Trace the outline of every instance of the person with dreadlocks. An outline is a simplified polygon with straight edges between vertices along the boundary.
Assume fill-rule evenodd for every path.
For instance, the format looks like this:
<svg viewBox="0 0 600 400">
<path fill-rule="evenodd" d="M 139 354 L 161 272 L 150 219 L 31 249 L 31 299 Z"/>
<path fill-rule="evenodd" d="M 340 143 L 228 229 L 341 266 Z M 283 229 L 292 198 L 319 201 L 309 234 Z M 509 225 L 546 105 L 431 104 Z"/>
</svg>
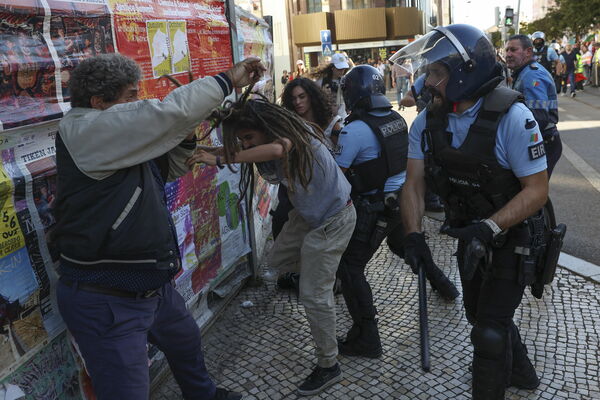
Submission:
<svg viewBox="0 0 600 400">
<path fill-rule="evenodd" d="M 242 163 L 242 176 L 240 182 L 240 190 L 243 195 L 251 184 L 255 165 L 262 177 L 271 183 L 278 183 L 286 187 L 294 209 L 290 211 L 289 218 L 275 241 L 269 264 L 286 271 L 300 271 L 299 298 L 304 305 L 312 335 L 316 345 L 317 365 L 312 372 L 298 387 L 298 395 L 314 395 L 342 379 L 341 369 L 337 361 L 336 318 L 333 290 L 338 264 L 353 231 L 357 215 L 350 199 L 350 186 L 325 145 L 321 134 L 295 113 L 261 99 L 247 100 L 240 101 L 227 108 L 215 111 L 213 119 L 223 121 L 223 147 L 215 151 L 198 150 L 188 161 L 189 165 L 199 162 L 222 167 L 222 164 Z"/>
<path fill-rule="evenodd" d="M 284 89 L 282 96 L 282 105 L 287 109 L 293 111 L 305 120 L 319 127 L 322 131 L 328 145 L 335 146 L 341 127 L 341 116 L 332 114 L 328 97 L 324 91 L 312 80 L 301 77 L 290 82 Z M 280 184 L 278 194 L 278 206 L 272 213 L 272 225 L 273 237 L 276 239 L 284 224 L 288 219 L 289 212 L 293 207 L 290 202 L 285 186 Z M 276 282 L 280 289 L 293 289 L 298 290 L 299 282 L 299 274 L 295 272 L 288 272 L 281 275 Z"/>
</svg>

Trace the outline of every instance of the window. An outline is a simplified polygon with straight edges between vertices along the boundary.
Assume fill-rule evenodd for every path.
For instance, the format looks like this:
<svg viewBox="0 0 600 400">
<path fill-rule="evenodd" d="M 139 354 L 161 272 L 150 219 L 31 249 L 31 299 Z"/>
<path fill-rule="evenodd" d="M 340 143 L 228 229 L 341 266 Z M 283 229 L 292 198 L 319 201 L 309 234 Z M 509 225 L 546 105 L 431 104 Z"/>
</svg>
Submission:
<svg viewBox="0 0 600 400">
<path fill-rule="evenodd" d="M 406 0 L 386 0 L 386 7 L 405 7 L 406 5 Z"/>
<path fill-rule="evenodd" d="M 307 13 L 312 13 L 321 12 L 322 10 L 322 4 L 321 0 L 307 0 Z"/>
<path fill-rule="evenodd" d="M 371 0 L 343 0 L 342 5 L 342 9 L 346 10 L 349 9 L 355 9 L 368 8 L 373 7 L 373 1 Z"/>
<path fill-rule="evenodd" d="M 307 13 L 325 12 L 329 12 L 330 10 L 329 4 L 329 0 L 307 0 Z"/>
</svg>

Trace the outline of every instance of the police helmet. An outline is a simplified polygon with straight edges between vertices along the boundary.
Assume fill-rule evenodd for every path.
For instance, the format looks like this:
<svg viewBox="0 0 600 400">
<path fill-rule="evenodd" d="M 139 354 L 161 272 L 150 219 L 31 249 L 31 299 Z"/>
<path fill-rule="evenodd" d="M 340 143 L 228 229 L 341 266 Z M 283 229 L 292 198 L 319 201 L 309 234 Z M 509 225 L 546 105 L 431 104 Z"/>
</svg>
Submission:
<svg viewBox="0 0 600 400">
<path fill-rule="evenodd" d="M 351 69 L 347 74 L 342 77 L 340 84 L 345 104 L 347 110 L 351 110 L 360 108 L 367 110 L 382 108 L 392 108 L 391 104 L 385 95 L 386 92 L 384 79 L 380 72 L 374 67 L 367 65 L 358 65 Z"/>
<path fill-rule="evenodd" d="M 533 43 L 536 48 L 540 49 L 544 46 L 545 42 L 545 36 L 544 32 L 539 31 L 535 31 L 531 36 L 531 39 Z"/>
<path fill-rule="evenodd" d="M 422 37 L 406 46 L 394 54 L 390 59 L 394 64 L 394 68 L 400 68 L 410 63 L 417 76 L 428 73 L 428 66 L 437 63 L 443 64 L 449 72 L 448 82 L 446 86 L 445 95 L 449 101 L 456 102 L 472 98 L 479 93 L 484 84 L 488 83 L 502 74 L 502 69 L 497 65 L 495 49 L 486 35 L 476 27 L 464 24 L 454 24 L 443 27 L 437 27 Z"/>
</svg>

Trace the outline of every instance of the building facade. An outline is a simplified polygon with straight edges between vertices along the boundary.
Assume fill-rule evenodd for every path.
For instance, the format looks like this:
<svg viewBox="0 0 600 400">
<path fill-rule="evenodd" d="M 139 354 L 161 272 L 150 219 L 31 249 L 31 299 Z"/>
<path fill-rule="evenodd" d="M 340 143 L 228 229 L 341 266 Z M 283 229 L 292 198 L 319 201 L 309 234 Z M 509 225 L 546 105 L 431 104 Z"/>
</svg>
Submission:
<svg viewBox="0 0 600 400">
<path fill-rule="evenodd" d="M 332 51 L 344 51 L 357 63 L 363 63 L 369 60 L 386 59 L 400 48 L 437 25 L 445 25 L 451 23 L 450 0 L 287 0 L 291 16 L 291 59 L 303 59 L 308 68 L 315 67 L 324 60 L 320 39 L 320 30 L 331 30 Z"/>
</svg>

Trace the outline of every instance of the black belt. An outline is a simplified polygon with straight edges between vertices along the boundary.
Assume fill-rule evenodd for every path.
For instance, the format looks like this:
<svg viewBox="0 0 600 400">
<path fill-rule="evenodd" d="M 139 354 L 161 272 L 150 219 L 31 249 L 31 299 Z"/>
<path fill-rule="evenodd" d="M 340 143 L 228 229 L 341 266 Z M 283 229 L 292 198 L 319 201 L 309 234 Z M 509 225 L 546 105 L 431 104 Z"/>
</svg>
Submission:
<svg viewBox="0 0 600 400">
<path fill-rule="evenodd" d="M 63 276 L 61 276 L 59 280 L 64 284 L 69 287 L 73 287 L 75 286 L 79 289 L 90 292 L 109 295 L 118 297 L 131 298 L 148 298 L 153 297 L 159 293 L 159 289 L 154 289 L 141 292 L 135 292 L 112 288 L 104 287 L 86 283 L 73 281 Z"/>
</svg>

